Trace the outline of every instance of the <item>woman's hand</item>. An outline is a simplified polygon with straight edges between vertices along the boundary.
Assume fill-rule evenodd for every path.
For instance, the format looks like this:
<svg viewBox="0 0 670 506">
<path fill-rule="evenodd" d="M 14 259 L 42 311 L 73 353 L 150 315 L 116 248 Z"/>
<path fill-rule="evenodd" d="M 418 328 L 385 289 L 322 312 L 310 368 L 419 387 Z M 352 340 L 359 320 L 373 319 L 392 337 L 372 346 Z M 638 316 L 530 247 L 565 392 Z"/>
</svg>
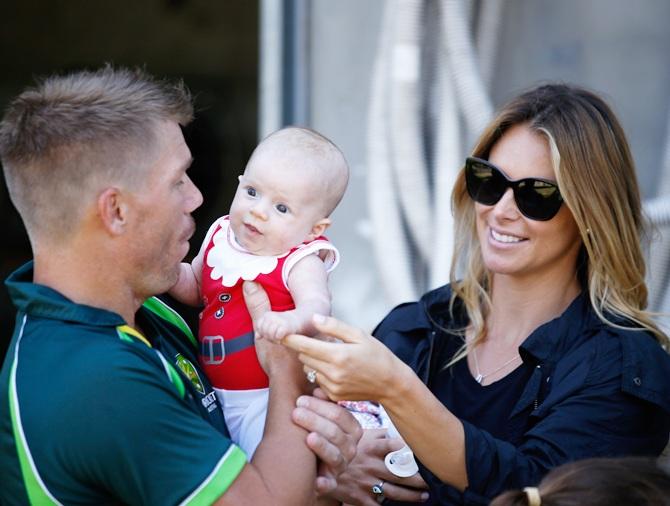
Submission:
<svg viewBox="0 0 670 506">
<path fill-rule="evenodd" d="M 401 385 L 399 372 L 406 372 L 407 366 L 401 361 L 385 346 L 373 337 L 359 329 L 346 324 L 334 318 L 315 315 L 312 322 L 320 333 L 337 339 L 341 342 L 331 342 L 295 334 L 286 336 L 281 342 L 299 353 L 298 358 L 304 365 L 304 371 L 316 371 L 316 381 L 332 400 L 370 400 L 383 402 L 386 396 L 399 393 Z"/>
<path fill-rule="evenodd" d="M 357 452 L 357 446 L 363 432 L 359 424 L 346 409 L 326 399 L 326 395 L 318 387 L 311 396 L 301 396 L 296 403 L 298 407 L 293 411 L 292 418 L 294 422 L 309 432 L 306 440 L 307 446 L 318 456 L 319 464 L 315 486 L 317 493 L 322 494 L 332 491 L 337 485 L 337 478 L 345 471 Z"/>
<path fill-rule="evenodd" d="M 384 458 L 389 452 L 397 450 L 404 446 L 402 439 L 396 438 L 389 439 L 385 437 L 386 429 L 366 429 L 359 443 L 356 455 L 345 471 L 337 479 L 337 487 L 327 495 L 344 503 L 368 506 L 378 506 L 377 497 L 372 491 L 372 486 L 381 483 L 384 497 L 398 501 L 413 502 L 423 502 L 428 499 L 427 486 L 418 473 L 408 478 L 400 478 L 392 474 L 386 467 L 384 463 Z"/>
</svg>

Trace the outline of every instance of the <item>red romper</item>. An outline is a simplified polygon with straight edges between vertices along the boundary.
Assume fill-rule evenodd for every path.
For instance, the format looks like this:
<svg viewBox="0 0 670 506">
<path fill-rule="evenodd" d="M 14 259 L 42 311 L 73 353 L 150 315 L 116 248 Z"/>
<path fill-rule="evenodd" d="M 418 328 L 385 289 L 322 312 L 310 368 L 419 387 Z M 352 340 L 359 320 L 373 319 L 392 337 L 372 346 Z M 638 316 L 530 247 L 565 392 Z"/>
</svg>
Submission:
<svg viewBox="0 0 670 506">
<path fill-rule="evenodd" d="M 268 387 L 268 379 L 259 363 L 255 350 L 252 323 L 243 298 L 242 287 L 243 280 L 254 280 L 260 283 L 267 292 L 273 311 L 287 311 L 295 307 L 287 286 L 288 273 L 296 263 L 307 255 L 327 250 L 324 262 L 329 273 L 337 265 L 339 258 L 336 248 L 323 236 L 292 249 L 286 253 L 275 257 L 254 255 L 247 252 L 237 243 L 229 226 L 228 216 L 221 217 L 211 226 L 206 238 L 201 281 L 201 293 L 204 305 L 199 329 L 200 361 L 204 371 L 215 388 L 229 390 L 248 390 Z"/>
</svg>

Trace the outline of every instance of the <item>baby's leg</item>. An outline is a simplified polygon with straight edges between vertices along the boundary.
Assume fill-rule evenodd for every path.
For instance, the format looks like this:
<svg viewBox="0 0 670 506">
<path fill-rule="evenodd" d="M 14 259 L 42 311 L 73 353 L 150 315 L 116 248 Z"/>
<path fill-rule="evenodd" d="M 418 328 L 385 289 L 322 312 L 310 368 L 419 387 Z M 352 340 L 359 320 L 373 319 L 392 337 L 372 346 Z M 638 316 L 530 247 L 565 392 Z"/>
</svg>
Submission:
<svg viewBox="0 0 670 506">
<path fill-rule="evenodd" d="M 239 437 L 239 445 L 245 452 L 250 461 L 263 436 L 266 418 L 269 395 L 269 389 L 254 390 L 254 399 L 247 407 L 242 422 Z"/>
<path fill-rule="evenodd" d="M 224 416 L 232 441 L 244 451 L 250 461 L 263 435 L 268 402 L 269 388 L 249 390 L 230 390 L 216 389 L 223 410 Z"/>
</svg>

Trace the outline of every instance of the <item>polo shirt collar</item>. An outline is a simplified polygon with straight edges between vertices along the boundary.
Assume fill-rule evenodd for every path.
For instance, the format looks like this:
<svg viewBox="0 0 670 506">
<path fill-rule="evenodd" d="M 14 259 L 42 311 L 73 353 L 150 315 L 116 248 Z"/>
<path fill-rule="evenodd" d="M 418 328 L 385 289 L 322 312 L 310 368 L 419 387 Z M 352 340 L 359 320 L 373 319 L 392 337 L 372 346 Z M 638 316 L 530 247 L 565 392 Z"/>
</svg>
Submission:
<svg viewBox="0 0 670 506">
<path fill-rule="evenodd" d="M 123 318 L 116 313 L 103 309 L 75 303 L 50 287 L 33 282 L 33 261 L 30 261 L 19 268 L 8 277 L 5 282 L 12 300 L 17 309 L 30 315 L 50 319 L 88 324 L 99 326 L 109 326 L 114 327 L 125 324 Z"/>
</svg>

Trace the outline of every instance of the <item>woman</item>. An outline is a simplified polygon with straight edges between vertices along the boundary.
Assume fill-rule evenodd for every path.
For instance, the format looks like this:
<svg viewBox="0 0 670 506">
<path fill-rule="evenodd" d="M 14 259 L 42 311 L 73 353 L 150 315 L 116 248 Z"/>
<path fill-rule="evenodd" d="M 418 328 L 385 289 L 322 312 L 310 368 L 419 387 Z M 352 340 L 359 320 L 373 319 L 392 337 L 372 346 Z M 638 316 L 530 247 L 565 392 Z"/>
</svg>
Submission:
<svg viewBox="0 0 670 506">
<path fill-rule="evenodd" d="M 375 339 L 332 318 L 314 317 L 317 329 L 344 342 L 326 342 L 290 335 L 284 342 L 297 351 L 305 367 L 332 399 L 370 399 L 381 403 L 418 460 L 420 473 L 429 486 L 430 504 L 485 504 L 503 490 L 537 484 L 547 471 L 567 461 L 596 456 L 658 455 L 667 443 L 670 426 L 670 358 L 662 348 L 669 341 L 645 310 L 647 299 L 640 239 L 643 220 L 634 166 L 623 131 L 609 107 L 593 93 L 570 85 L 544 85 L 524 93 L 507 104 L 484 132 L 458 178 L 452 195 L 457 238 L 449 285 L 427 293 L 417 302 L 398 306 L 377 326 Z M 363 504 L 383 499 L 419 500 L 418 495 L 399 485 L 420 483 L 398 480 L 379 459 L 382 442 L 369 436 L 361 445 L 348 482 L 341 483 L 338 498 Z"/>
</svg>

